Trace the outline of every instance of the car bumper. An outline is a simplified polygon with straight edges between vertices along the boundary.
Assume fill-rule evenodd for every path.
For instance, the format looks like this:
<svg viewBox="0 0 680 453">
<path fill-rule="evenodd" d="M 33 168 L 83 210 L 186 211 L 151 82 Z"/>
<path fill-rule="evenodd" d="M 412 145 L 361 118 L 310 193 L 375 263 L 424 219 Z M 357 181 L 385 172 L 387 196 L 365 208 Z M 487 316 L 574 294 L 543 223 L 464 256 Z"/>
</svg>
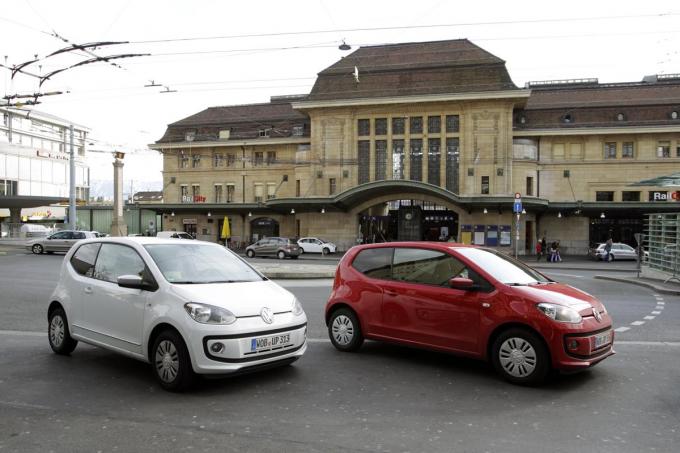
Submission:
<svg viewBox="0 0 680 453">
<path fill-rule="evenodd" d="M 266 324 L 260 317 L 240 318 L 231 326 L 204 326 L 192 332 L 186 343 L 189 347 L 194 371 L 199 374 L 214 375 L 224 375 L 249 372 L 270 366 L 284 365 L 298 359 L 305 353 L 307 346 L 306 336 L 307 324 L 305 316 L 295 316 L 290 313 L 277 315 L 278 319 L 272 324 Z M 266 338 L 275 343 L 263 348 L 256 348 L 254 342 Z M 288 342 L 280 343 L 283 337 L 287 338 Z M 216 347 L 221 350 L 212 349 Z"/>
<path fill-rule="evenodd" d="M 575 371 L 590 368 L 608 357 L 615 354 L 613 347 L 615 334 L 610 320 L 607 315 L 607 322 L 599 323 L 592 318 L 585 319 L 580 328 L 563 328 L 549 340 L 552 357 L 553 367 L 561 371 Z M 603 344 L 597 344 L 597 339 L 609 336 L 610 339 Z"/>
</svg>

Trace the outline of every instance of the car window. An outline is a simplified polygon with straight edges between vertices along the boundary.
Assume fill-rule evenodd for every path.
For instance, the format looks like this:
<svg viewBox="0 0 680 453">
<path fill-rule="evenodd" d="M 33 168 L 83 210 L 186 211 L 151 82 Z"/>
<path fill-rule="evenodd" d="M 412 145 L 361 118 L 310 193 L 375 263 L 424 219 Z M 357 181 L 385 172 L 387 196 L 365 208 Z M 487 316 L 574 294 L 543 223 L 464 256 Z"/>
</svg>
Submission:
<svg viewBox="0 0 680 453">
<path fill-rule="evenodd" d="M 92 277 L 93 275 L 95 262 L 101 243 L 91 243 L 80 246 L 76 252 L 75 252 L 70 261 L 75 271 L 79 274 L 88 277 Z"/>
<path fill-rule="evenodd" d="M 116 283 L 119 276 L 126 275 L 136 275 L 144 278 L 146 266 L 144 262 L 137 252 L 130 247 L 117 244 L 102 244 L 96 262 L 94 272 L 94 278 L 110 282 Z"/>
<path fill-rule="evenodd" d="M 86 237 L 85 233 L 83 232 L 75 232 L 73 233 L 72 234 L 72 239 L 85 239 Z"/>
<path fill-rule="evenodd" d="M 68 232 L 59 232 L 50 236 L 50 239 L 67 239 L 68 237 Z"/>
<path fill-rule="evenodd" d="M 512 285 L 528 285 L 540 283 L 546 283 L 553 282 L 523 263 L 508 256 L 502 253 L 486 249 L 468 247 L 470 248 L 456 248 L 455 250 L 466 258 L 470 260 L 501 283 Z"/>
<path fill-rule="evenodd" d="M 171 283 L 185 284 L 226 283 L 262 281 L 264 278 L 248 265 L 223 247 L 186 241 L 182 241 L 177 244 L 162 244 L 146 245 L 145 247 L 167 281 Z"/>
<path fill-rule="evenodd" d="M 396 248 L 394 254 L 392 270 L 392 277 L 394 280 L 440 286 L 448 285 L 449 280 L 454 277 L 462 277 L 469 278 L 464 265 L 460 260 L 448 254 L 431 250 L 412 248 Z"/>
<path fill-rule="evenodd" d="M 391 265 L 393 248 L 377 248 L 375 249 L 366 249 L 359 252 L 352 262 L 352 267 L 367 276 L 372 278 L 387 279 L 391 277 Z"/>
<path fill-rule="evenodd" d="M 634 249 L 630 246 L 626 244 L 622 244 L 621 247 L 623 250 L 628 251 L 634 251 Z"/>
</svg>

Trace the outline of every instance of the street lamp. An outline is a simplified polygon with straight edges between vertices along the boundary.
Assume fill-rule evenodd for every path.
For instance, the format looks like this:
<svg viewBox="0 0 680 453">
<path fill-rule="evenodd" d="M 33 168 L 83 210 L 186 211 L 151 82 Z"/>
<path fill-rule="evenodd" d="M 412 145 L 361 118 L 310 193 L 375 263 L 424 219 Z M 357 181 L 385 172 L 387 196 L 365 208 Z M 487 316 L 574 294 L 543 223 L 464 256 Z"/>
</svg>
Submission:
<svg viewBox="0 0 680 453">
<path fill-rule="evenodd" d="M 605 218 L 605 214 L 603 211 L 600 215 L 600 218 L 604 219 Z"/>
<path fill-rule="evenodd" d="M 211 212 L 209 211 L 208 210 L 207 217 L 211 217 Z"/>
<path fill-rule="evenodd" d="M 325 208 L 322 207 L 321 210 L 321 214 L 325 214 Z"/>
<path fill-rule="evenodd" d="M 557 217 L 560 218 L 562 217 L 561 211 L 560 213 L 559 211 Z"/>
<path fill-rule="evenodd" d="M 487 208 L 484 208 L 483 213 L 485 214 L 489 213 L 488 212 Z"/>
<path fill-rule="evenodd" d="M 175 215 L 174 211 L 172 211 L 170 215 L 172 217 L 176 216 Z"/>
<path fill-rule="evenodd" d="M 290 212 L 290 214 L 295 214 L 295 210 L 293 207 Z"/>
</svg>

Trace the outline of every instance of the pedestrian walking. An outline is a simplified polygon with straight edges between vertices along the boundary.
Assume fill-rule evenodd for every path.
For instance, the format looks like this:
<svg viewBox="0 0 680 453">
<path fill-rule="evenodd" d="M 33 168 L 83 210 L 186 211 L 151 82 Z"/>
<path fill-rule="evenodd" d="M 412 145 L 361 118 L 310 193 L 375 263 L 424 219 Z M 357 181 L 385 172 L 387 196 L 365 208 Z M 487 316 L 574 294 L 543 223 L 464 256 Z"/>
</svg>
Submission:
<svg viewBox="0 0 680 453">
<path fill-rule="evenodd" d="M 554 262 L 561 262 L 562 260 L 560 254 L 560 242 L 558 241 L 556 241 L 555 246 L 555 251 Z"/>
<path fill-rule="evenodd" d="M 543 249 L 542 248 L 542 244 L 540 240 L 536 242 L 536 255 L 537 259 L 535 260 L 539 261 L 542 256 Z"/>
<path fill-rule="evenodd" d="M 555 262 L 556 248 L 556 242 L 552 242 L 550 246 L 550 251 L 548 259 L 549 262 Z"/>
</svg>

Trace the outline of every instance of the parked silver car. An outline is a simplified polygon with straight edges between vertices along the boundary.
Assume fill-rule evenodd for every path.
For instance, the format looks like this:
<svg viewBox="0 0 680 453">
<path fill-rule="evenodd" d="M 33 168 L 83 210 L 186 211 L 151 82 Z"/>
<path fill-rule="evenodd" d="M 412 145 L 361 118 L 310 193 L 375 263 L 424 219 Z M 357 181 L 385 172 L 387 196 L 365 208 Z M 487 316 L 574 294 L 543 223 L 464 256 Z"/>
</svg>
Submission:
<svg viewBox="0 0 680 453">
<path fill-rule="evenodd" d="M 610 261 L 617 260 L 637 260 L 637 251 L 632 247 L 623 243 L 613 243 L 611 249 L 609 259 Z M 590 249 L 589 254 L 591 257 L 597 260 L 606 260 L 605 244 L 603 243 L 594 248 Z"/>
<path fill-rule="evenodd" d="M 264 238 L 251 245 L 246 248 L 246 255 L 250 258 L 257 256 L 277 256 L 280 260 L 289 257 L 296 260 L 301 253 L 301 251 L 296 241 L 292 239 L 280 237 L 270 237 L 268 238 Z"/>
<path fill-rule="evenodd" d="M 36 254 L 59 252 L 66 252 L 78 241 L 84 239 L 96 238 L 95 232 L 86 231 L 62 230 L 45 237 L 29 241 L 26 245 L 26 248 Z"/>
</svg>

